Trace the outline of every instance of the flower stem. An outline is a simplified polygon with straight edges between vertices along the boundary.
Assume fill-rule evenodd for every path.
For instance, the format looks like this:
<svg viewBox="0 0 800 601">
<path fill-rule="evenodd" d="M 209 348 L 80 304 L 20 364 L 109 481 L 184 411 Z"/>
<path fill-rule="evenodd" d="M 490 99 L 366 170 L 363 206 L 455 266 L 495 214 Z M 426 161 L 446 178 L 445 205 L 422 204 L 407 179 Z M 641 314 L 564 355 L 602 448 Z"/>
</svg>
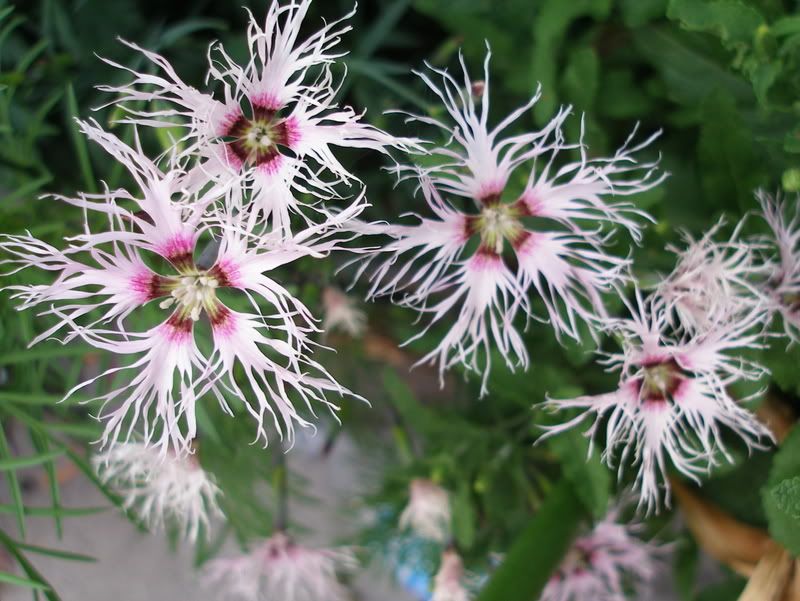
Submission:
<svg viewBox="0 0 800 601">
<path fill-rule="evenodd" d="M 288 474 L 288 467 L 286 457 L 286 451 L 281 444 L 275 456 L 275 465 L 273 471 L 273 489 L 275 490 L 277 503 L 274 519 L 274 528 L 276 532 L 282 532 L 288 529 L 289 521 L 289 497 Z"/>
</svg>

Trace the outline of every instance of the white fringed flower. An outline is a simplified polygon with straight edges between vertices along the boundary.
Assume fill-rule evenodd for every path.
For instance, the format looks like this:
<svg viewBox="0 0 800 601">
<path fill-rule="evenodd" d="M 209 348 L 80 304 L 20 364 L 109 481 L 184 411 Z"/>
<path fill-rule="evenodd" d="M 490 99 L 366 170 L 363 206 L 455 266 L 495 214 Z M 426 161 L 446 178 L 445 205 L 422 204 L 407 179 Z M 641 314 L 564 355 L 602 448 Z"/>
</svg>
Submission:
<svg viewBox="0 0 800 601">
<path fill-rule="evenodd" d="M 773 232 L 770 242 L 777 250 L 777 256 L 775 260 L 768 263 L 769 272 L 764 291 L 769 300 L 769 310 L 781 315 L 786 335 L 794 342 L 800 342 L 800 205 L 796 199 L 793 203 L 774 198 L 759 190 L 756 195 L 761 205 L 764 217 Z M 793 209 L 786 205 L 794 204 Z"/>
<path fill-rule="evenodd" d="M 303 205 L 297 195 L 310 194 L 319 199 L 339 197 L 334 186 L 358 180 L 334 156 L 334 147 L 363 148 L 386 152 L 387 147 L 404 143 L 361 121 L 361 116 L 349 107 L 339 107 L 334 100 L 340 86 L 331 70 L 336 60 L 346 53 L 335 51 L 343 34 L 351 27 L 342 23 L 354 13 L 326 24 L 303 40 L 299 33 L 312 0 L 297 0 L 282 4 L 276 0 L 272 2 L 262 26 L 251 14 L 248 34 L 249 62 L 243 66 L 234 62 L 218 42 L 210 48 L 208 79 L 220 92 L 220 96 L 197 90 L 184 82 L 164 57 L 129 43 L 155 65 L 162 73 L 137 72 L 115 63 L 110 64 L 131 72 L 134 78 L 128 85 L 101 87 L 117 96 L 113 102 L 126 109 L 130 116 L 126 121 L 151 127 L 185 128 L 186 135 L 176 143 L 182 157 L 190 157 L 198 162 L 183 183 L 191 189 L 204 187 L 209 180 L 233 184 L 225 209 L 247 205 L 258 219 L 269 220 L 274 228 L 288 234 L 291 230 L 290 215 L 301 211 L 308 220 L 310 205 Z"/>
<path fill-rule="evenodd" d="M 124 443 L 116 445 L 107 451 L 94 456 L 93 463 L 100 479 L 124 498 L 124 507 L 132 511 L 152 530 L 160 530 L 167 524 L 177 525 L 183 538 L 192 542 L 196 541 L 202 529 L 208 536 L 211 517 L 221 517 L 217 499 L 221 493 L 211 476 L 201 468 L 194 455 L 162 454 L 152 447 L 139 443 Z"/>
<path fill-rule="evenodd" d="M 697 241 L 688 233 L 684 233 L 685 249 L 667 246 L 678 258 L 676 266 L 672 273 L 658 285 L 656 292 L 665 303 L 670 318 L 674 326 L 681 326 L 693 332 L 702 332 L 725 318 L 735 319 L 740 315 L 748 313 L 763 300 L 759 285 L 765 274 L 765 264 L 758 259 L 757 248 L 753 243 L 741 240 L 739 234 L 743 221 L 738 224 L 730 238 L 722 243 L 714 239 L 725 223 L 721 220 Z"/>
<path fill-rule="evenodd" d="M 464 584 L 465 578 L 465 572 L 462 560 L 456 551 L 449 549 L 442 554 L 440 567 L 434 579 L 434 584 L 431 601 L 469 601 L 470 596 Z"/>
<path fill-rule="evenodd" d="M 617 523 L 616 512 L 612 512 L 588 534 L 575 540 L 558 569 L 551 578 L 541 596 L 539 601 L 624 601 L 629 598 L 626 593 L 631 591 L 636 599 L 644 598 L 646 585 L 655 577 L 658 563 L 663 557 L 666 548 L 639 539 L 637 535 L 642 527 L 637 523 Z"/>
<path fill-rule="evenodd" d="M 326 333 L 338 329 L 353 337 L 359 337 L 366 329 L 366 313 L 357 307 L 355 300 L 333 286 L 326 286 L 322 293 L 324 312 L 322 328 Z"/>
<path fill-rule="evenodd" d="M 637 467 L 636 487 L 640 495 L 640 505 L 650 511 L 658 508 L 663 495 L 669 504 L 669 489 L 666 473 L 669 462 L 681 473 L 696 480 L 722 460 L 733 461 L 723 442 L 723 427 L 735 434 L 749 449 L 762 448 L 761 439 L 773 440 L 769 430 L 730 396 L 729 387 L 739 380 L 758 380 L 765 372 L 764 368 L 737 355 L 736 350 L 760 347 L 764 313 L 759 308 L 735 320 L 722 319 L 701 334 L 686 334 L 678 340 L 664 334 L 667 318 L 663 305 L 651 298 L 644 302 L 637 292 L 637 305 L 631 308 L 632 318 L 610 321 L 609 333 L 622 340 L 622 352 L 609 354 L 606 363 L 620 373 L 619 388 L 613 392 L 564 400 L 550 400 L 547 405 L 556 410 L 578 409 L 580 413 L 565 423 L 548 428 L 548 436 L 575 427 L 588 419 L 593 422 L 587 433 L 594 440 L 597 435 L 607 443 L 602 459 L 612 468 L 618 460 L 620 472 L 628 460 Z"/>
<path fill-rule="evenodd" d="M 425 73 L 420 76 L 444 104 L 452 125 L 427 116 L 410 118 L 442 129 L 449 139 L 448 145 L 429 151 L 440 158 L 439 164 L 397 168 L 401 178 L 417 178 L 431 218 L 412 213 L 415 224 L 386 226 L 385 233 L 394 238 L 370 258 L 379 265 L 371 275 L 370 297 L 387 296 L 429 318 L 418 337 L 436 325 L 450 325 L 440 344 L 419 362 L 438 363 L 440 374 L 457 363 L 482 375 L 482 394 L 486 393 L 492 353 L 496 349 L 510 369 L 528 366 L 528 354 L 514 323 L 517 314 L 532 315 L 533 305 L 527 294 L 535 292 L 556 335 L 580 339 L 579 322 L 592 322 L 605 315 L 602 296 L 628 279 L 629 258 L 610 255 L 605 247 L 617 225 L 640 237 L 639 221 L 647 216 L 630 203 L 616 199 L 643 191 L 660 183 L 664 176 L 655 176 L 655 163 L 638 163 L 634 155 L 654 138 L 632 147 L 631 139 L 611 158 L 589 159 L 582 142 L 573 147 L 565 143 L 560 129 L 570 110 L 562 109 L 542 131 L 501 137 L 538 100 L 538 94 L 491 129 L 488 122 L 489 84 L 487 55 L 485 79 L 480 105 L 462 60 L 463 79 L 461 83 L 444 71 L 433 69 L 443 82 L 438 87 Z M 553 167 L 560 150 L 580 147 L 581 159 L 558 168 Z M 512 175 L 521 170 L 528 183 L 521 192 L 515 190 Z M 360 266 L 359 277 L 368 269 L 369 260 Z M 543 169 L 537 170 L 537 161 L 547 161 Z"/>
<path fill-rule="evenodd" d="M 209 562 L 205 575 L 208 581 L 220 589 L 225 598 L 242 601 L 348 601 L 351 597 L 338 578 L 339 573 L 353 571 L 358 564 L 353 551 L 347 548 L 329 549 L 315 549 L 299 545 L 282 532 L 269 538 L 248 554 L 233 558 L 222 558 Z"/>
<path fill-rule="evenodd" d="M 447 542 L 450 536 L 451 510 L 448 492 L 437 484 L 430 480 L 418 478 L 411 481 L 409 489 L 410 497 L 407 505 L 400 516 L 399 525 L 401 529 L 411 528 L 418 536 L 441 543 Z"/>
<path fill-rule="evenodd" d="M 164 174 L 138 150 L 127 146 L 113 136 L 84 123 L 84 130 L 127 168 L 142 190 L 139 198 L 123 190 L 62 200 L 108 217 L 108 231 L 91 232 L 87 223 L 84 233 L 69 239 L 70 244 L 63 252 L 29 235 L 2 237 L 0 248 L 11 257 L 5 261 L 15 272 L 30 267 L 55 273 L 53 284 L 13 287 L 21 309 L 44 307 L 44 314 L 56 317 L 56 323 L 35 339 L 34 343 L 67 329 L 64 344 L 79 337 L 96 348 L 133 359 L 80 384 L 67 394 L 91 388 L 96 379 L 108 377 L 117 386 L 130 373 L 128 382 L 99 395 L 106 424 L 104 442 L 127 440 L 140 422 L 144 442 L 179 453 L 186 452 L 196 433 L 195 402 L 206 393 L 213 394 L 227 413 L 233 414 L 227 399 L 242 403 L 257 422 L 258 436 L 266 442 L 270 427 L 291 442 L 295 426 L 312 427 L 297 409 L 304 406 L 312 415 L 316 404 L 334 410 L 338 409 L 325 394 L 348 394 L 311 355 L 309 333 L 317 331 L 314 318 L 306 307 L 273 277 L 272 270 L 305 257 L 322 257 L 339 247 L 341 226 L 364 208 L 363 196 L 322 225 L 306 229 L 287 239 L 279 231 L 253 239 L 234 221 L 201 226 L 197 212 L 185 208 L 197 206 L 187 196 L 174 172 Z M 159 324 L 139 331 L 132 322 L 139 307 L 155 301 L 164 316 Z M 199 239 L 210 232 L 220 244 L 217 254 L 210 267 L 197 264 Z M 222 302 L 218 294 L 233 294 L 249 300 L 250 312 L 235 311 Z M 210 352 L 201 351 L 194 337 L 198 328 L 210 330 L 213 345 Z M 252 393 L 244 394 L 233 375 L 235 369 L 250 385 Z M 157 259 L 161 267 L 155 272 L 144 258 Z"/>
</svg>

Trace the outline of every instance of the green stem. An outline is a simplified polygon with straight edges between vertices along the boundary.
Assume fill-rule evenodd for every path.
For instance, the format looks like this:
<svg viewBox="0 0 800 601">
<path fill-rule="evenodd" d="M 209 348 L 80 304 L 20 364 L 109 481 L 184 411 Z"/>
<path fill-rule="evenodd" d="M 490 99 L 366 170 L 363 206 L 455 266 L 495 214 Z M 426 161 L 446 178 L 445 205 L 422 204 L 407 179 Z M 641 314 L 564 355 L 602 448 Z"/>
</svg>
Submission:
<svg viewBox="0 0 800 601">
<path fill-rule="evenodd" d="M 566 553 L 577 533 L 580 525 L 586 516 L 585 511 L 572 486 L 565 478 L 553 487 L 538 511 L 512 545 L 503 562 L 493 575 L 478 597 L 477 601 L 533 601 L 539 597 L 546 584 Z"/>
<path fill-rule="evenodd" d="M 288 468 L 286 458 L 286 452 L 282 445 L 276 452 L 275 461 L 275 466 L 273 472 L 273 485 L 276 495 L 277 502 L 274 523 L 274 530 L 277 532 L 285 531 L 288 527 L 289 523 L 289 498 L 288 475 Z"/>
</svg>

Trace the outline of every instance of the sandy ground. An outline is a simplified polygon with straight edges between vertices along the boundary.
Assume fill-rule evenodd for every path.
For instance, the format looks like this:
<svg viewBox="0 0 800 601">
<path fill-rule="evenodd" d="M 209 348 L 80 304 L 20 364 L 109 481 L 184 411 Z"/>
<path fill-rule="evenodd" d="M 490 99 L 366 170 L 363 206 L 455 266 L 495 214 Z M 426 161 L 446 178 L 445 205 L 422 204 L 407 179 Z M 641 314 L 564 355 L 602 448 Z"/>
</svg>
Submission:
<svg viewBox="0 0 800 601">
<path fill-rule="evenodd" d="M 64 538 L 58 541 L 51 518 L 30 518 L 28 522 L 28 543 L 78 552 L 97 558 L 97 563 L 79 563 L 39 556 L 30 556 L 37 568 L 49 579 L 64 601 L 221 601 L 226 598 L 217 590 L 209 590 L 192 566 L 192 552 L 188 547 L 172 552 L 163 536 L 143 534 L 111 507 L 107 512 L 64 520 Z M 364 516 L 353 510 L 354 500 L 365 488 L 353 466 L 360 464 L 353 444 L 343 437 L 328 457 L 323 459 L 319 452 L 322 436 L 298 444 L 288 456 L 291 469 L 300 472 L 309 483 L 307 493 L 326 503 L 293 507 L 293 518 L 311 531 L 302 541 L 312 544 L 330 543 L 353 531 Z M 374 565 L 363 570 L 354 583 L 354 601 L 419 601 L 400 587 L 384 568 Z M 85 479 L 77 477 L 62 485 L 63 503 L 65 507 L 94 507 L 108 505 L 103 496 Z M 672 590 L 669 566 L 665 565 L 663 573 L 647 598 L 651 601 L 673 601 L 678 598 Z M 0 591 L 0 601 L 28 601 L 32 599 L 30 592 L 23 589 L 7 588 Z M 45 505 L 50 501 L 46 490 L 29 492 L 25 502 L 32 506 Z M 0 523 L 10 532 L 15 532 L 9 516 L 1 516 Z M 223 549 L 221 555 L 233 555 L 238 551 L 232 547 Z"/>
<path fill-rule="evenodd" d="M 29 518 L 28 543 L 78 552 L 98 558 L 96 563 L 71 562 L 40 556 L 30 556 L 34 564 L 50 581 L 64 601 L 217 601 L 225 598 L 219 591 L 207 589 L 192 566 L 192 552 L 188 547 L 173 553 L 163 536 L 142 534 L 113 508 L 106 512 L 64 520 L 64 538 L 59 541 L 50 518 Z M 327 459 L 321 459 L 318 450 L 322 440 L 318 437 L 295 448 L 289 455 L 292 469 L 301 471 L 309 483 L 308 494 L 326 500 L 325 504 L 293 510 L 296 520 L 312 531 L 303 541 L 322 544 L 336 539 L 356 527 L 359 514 L 346 510 L 362 488 L 357 481 L 352 468 L 355 450 L 347 440 L 341 440 Z M 361 573 L 354 583 L 354 599 L 361 601 L 413 601 L 413 597 L 401 590 L 384 570 L 377 566 L 370 566 Z M 87 481 L 79 477 L 62 485 L 63 505 L 69 507 L 94 507 L 108 505 L 107 500 Z M 7 588 L 0 593 L 0 601 L 31 601 L 31 593 L 23 589 Z M 48 504 L 47 491 L 32 491 L 25 501 L 32 506 Z M 7 516 L 3 516 L 3 525 L 9 526 L 8 532 L 15 531 Z M 236 548 L 224 549 L 222 555 L 237 553 Z"/>
</svg>

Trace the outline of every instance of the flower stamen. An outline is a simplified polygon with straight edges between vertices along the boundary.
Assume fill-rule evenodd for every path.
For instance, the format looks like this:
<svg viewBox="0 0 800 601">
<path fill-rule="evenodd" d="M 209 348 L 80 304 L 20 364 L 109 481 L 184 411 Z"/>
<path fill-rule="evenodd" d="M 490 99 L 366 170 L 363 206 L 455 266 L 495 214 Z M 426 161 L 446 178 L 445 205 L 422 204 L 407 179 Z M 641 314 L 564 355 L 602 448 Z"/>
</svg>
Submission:
<svg viewBox="0 0 800 601">
<path fill-rule="evenodd" d="M 188 314 L 193 321 L 198 321 L 203 308 L 208 310 L 216 305 L 216 290 L 220 282 L 215 278 L 204 273 L 195 275 L 187 275 L 180 278 L 173 286 L 169 297 L 163 300 L 159 305 L 161 309 L 166 309 L 177 303 L 185 314 Z"/>
</svg>

